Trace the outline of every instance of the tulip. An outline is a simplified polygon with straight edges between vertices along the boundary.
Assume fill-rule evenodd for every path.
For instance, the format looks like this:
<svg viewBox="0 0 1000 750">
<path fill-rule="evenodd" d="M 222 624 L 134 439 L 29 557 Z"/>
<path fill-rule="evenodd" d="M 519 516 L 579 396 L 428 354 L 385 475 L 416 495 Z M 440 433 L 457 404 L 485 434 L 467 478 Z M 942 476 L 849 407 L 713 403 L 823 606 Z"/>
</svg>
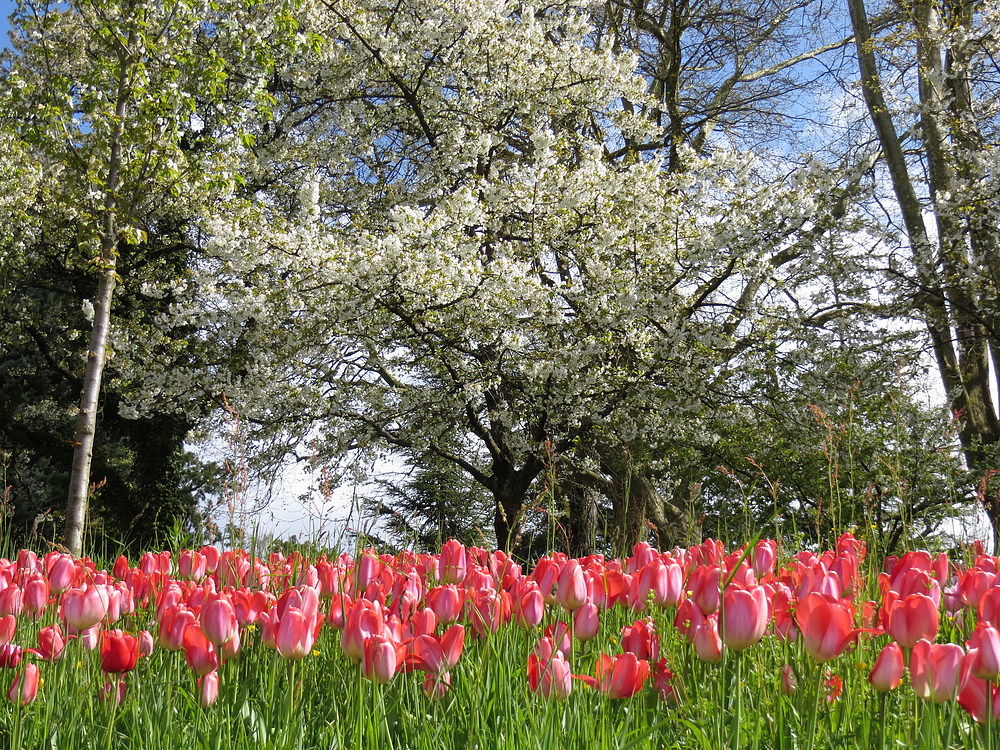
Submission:
<svg viewBox="0 0 1000 750">
<path fill-rule="evenodd" d="M 902 650 L 897 642 L 891 642 L 882 649 L 869 674 L 869 682 L 878 692 L 888 692 L 898 687 L 902 680 L 904 672 L 904 664 Z"/>
<path fill-rule="evenodd" d="M 794 693 L 798 685 L 794 670 L 791 666 L 786 664 L 781 667 L 781 681 L 779 687 L 783 695 L 790 695 Z"/>
<path fill-rule="evenodd" d="M 602 652 L 598 658 L 596 669 L 596 677 L 580 676 L 581 680 L 598 689 L 610 698 L 629 698 L 641 690 L 649 674 L 649 666 L 646 660 L 639 659 L 632 653 L 624 653 L 612 657 Z"/>
<path fill-rule="evenodd" d="M 4 668 L 13 669 L 18 667 L 21 661 L 23 653 L 23 649 L 19 646 L 14 644 L 5 644 L 0 647 L 0 668 Z"/>
<path fill-rule="evenodd" d="M 831 601 L 822 594 L 812 593 L 799 601 L 795 616 L 799 626 L 806 652 L 815 660 L 822 663 L 834 659 L 855 642 L 857 632 L 853 627 L 853 617 L 849 607 L 838 601 Z"/>
<path fill-rule="evenodd" d="M 583 570 L 578 560 L 572 558 L 564 565 L 557 578 L 556 599 L 557 603 L 567 610 L 574 611 L 582 607 L 587 600 L 587 585 Z"/>
<path fill-rule="evenodd" d="M 200 615 L 200 620 L 203 631 L 208 639 L 218 646 L 225 644 L 237 634 L 238 624 L 233 604 L 224 594 L 211 599 L 203 605 Z"/>
<path fill-rule="evenodd" d="M 546 699 L 553 700 L 565 700 L 572 691 L 572 676 L 570 666 L 561 652 L 552 648 L 550 642 L 547 648 L 544 644 L 548 639 L 543 638 L 539 645 L 528 655 L 528 674 L 529 686 L 534 693 Z"/>
<path fill-rule="evenodd" d="M 218 669 L 219 661 L 216 647 L 204 634 L 199 623 L 195 621 L 188 625 L 184 631 L 183 640 L 183 646 L 186 660 L 191 668 L 199 675 L 205 675 Z"/>
<path fill-rule="evenodd" d="M 953 699 L 964 687 L 969 677 L 972 664 L 962 647 L 956 644 L 933 644 L 921 638 L 914 646 L 910 658 L 910 679 L 915 694 L 922 699 L 938 703 Z"/>
<path fill-rule="evenodd" d="M 467 573 L 467 563 L 465 546 L 455 539 L 450 539 L 443 544 L 439 559 L 438 580 L 444 584 L 462 584 L 465 580 Z"/>
<path fill-rule="evenodd" d="M 136 637 L 121 630 L 106 630 L 101 633 L 100 640 L 100 647 L 101 667 L 104 672 L 114 674 L 123 674 L 135 668 L 139 654 L 139 641 Z"/>
<path fill-rule="evenodd" d="M 189 625 L 197 621 L 195 614 L 181 605 L 177 607 L 167 609 L 160 615 L 157 637 L 159 644 L 164 648 L 171 651 L 181 650 L 184 646 L 183 639 L 184 633 Z"/>
<path fill-rule="evenodd" d="M 373 635 L 383 633 L 385 626 L 383 611 L 379 604 L 366 599 L 360 599 L 351 605 L 346 617 L 345 625 L 341 635 L 341 647 L 345 654 L 354 661 L 360 661 L 364 652 L 364 643 L 367 638 Z"/>
<path fill-rule="evenodd" d="M 975 656 L 972 660 L 972 674 L 981 679 L 993 681 L 1000 675 L 1000 632 L 988 622 L 980 622 L 973 633 L 968 644 Z"/>
<path fill-rule="evenodd" d="M 110 599 L 107 589 L 102 585 L 88 585 L 84 588 L 76 588 L 67 590 L 62 597 L 62 615 L 65 622 L 72 627 L 79 631 L 85 631 L 100 622 L 106 616 Z"/>
<path fill-rule="evenodd" d="M 1000 690 L 996 685 L 974 676 L 970 676 L 965 686 L 957 696 L 957 701 L 972 717 L 977 723 L 986 723 L 989 708 L 992 708 L 992 721 L 1000 720 Z"/>
<path fill-rule="evenodd" d="M 127 693 L 127 686 L 123 676 L 119 676 L 114 681 L 110 680 L 106 681 L 101 691 L 100 696 L 102 701 L 114 700 L 120 706 L 123 702 Z"/>
<path fill-rule="evenodd" d="M 752 568 L 754 573 L 757 578 L 762 578 L 767 575 L 773 573 L 777 557 L 777 543 L 773 540 L 760 540 L 755 547 L 752 556 Z"/>
<path fill-rule="evenodd" d="M 36 699 L 40 678 L 38 666 L 32 663 L 26 663 L 22 672 L 14 678 L 7 693 L 8 700 L 23 705 L 31 703 Z"/>
<path fill-rule="evenodd" d="M 440 638 L 434 635 L 428 634 L 419 636 L 413 641 L 411 654 L 407 661 L 412 666 L 430 674 L 440 674 L 450 671 L 458 662 L 464 649 L 465 629 L 463 625 L 453 625 Z"/>
<path fill-rule="evenodd" d="M 200 702 L 203 707 L 209 707 L 215 703 L 218 697 L 219 687 L 219 673 L 215 670 L 199 677 L 197 685 L 200 693 Z"/>
<path fill-rule="evenodd" d="M 431 588 L 426 594 L 426 605 L 433 610 L 441 624 L 450 624 L 457 621 L 461 616 L 464 597 L 464 593 L 454 584 L 448 584 Z"/>
<path fill-rule="evenodd" d="M 698 607 L 703 615 L 707 615 L 717 611 L 721 603 L 721 596 L 720 589 L 722 577 L 722 568 L 703 566 L 694 570 L 689 581 L 689 587 L 691 591 L 691 598 Z"/>
<path fill-rule="evenodd" d="M 700 659 L 709 663 L 717 663 L 721 661 L 724 649 L 723 641 L 719 634 L 717 624 L 717 614 L 708 616 L 698 627 L 695 631 L 693 639 L 693 645 L 696 653 Z"/>
<path fill-rule="evenodd" d="M 433 700 L 438 700 L 443 697 L 450 687 L 451 679 L 450 673 L 445 672 L 438 675 L 427 673 L 422 684 L 422 689 L 426 696 Z"/>
<path fill-rule="evenodd" d="M 622 629 L 620 641 L 622 650 L 635 654 L 637 658 L 656 662 L 659 658 L 659 638 L 652 620 L 648 619 L 635 621 L 632 626 L 627 626 Z"/>
<path fill-rule="evenodd" d="M 730 587 L 726 590 L 723 602 L 721 636 L 727 647 L 733 650 L 742 650 L 760 641 L 768 624 L 768 607 L 766 590 L 759 585 L 747 590 Z"/>
<path fill-rule="evenodd" d="M 365 641 L 364 654 L 362 658 L 362 673 L 368 679 L 378 683 L 388 683 L 395 675 L 403 665 L 405 657 L 405 646 L 383 635 L 373 635 Z"/>
<path fill-rule="evenodd" d="M 932 598 L 924 594 L 914 593 L 899 599 L 893 604 L 889 615 L 888 632 L 902 648 L 912 648 L 921 639 L 933 639 L 937 633 L 939 624 L 938 607 Z"/>
<path fill-rule="evenodd" d="M 591 602 L 587 602 L 583 606 L 576 610 L 573 617 L 574 625 L 573 631 L 576 638 L 581 641 L 585 642 L 595 638 L 599 630 L 600 622 L 599 610 L 595 604 Z"/>
<path fill-rule="evenodd" d="M 10 643 L 13 638 L 16 631 L 17 619 L 15 615 L 9 614 L 0 617 L 0 645 Z"/>
<path fill-rule="evenodd" d="M 322 619 L 309 618 L 300 610 L 296 608 L 290 608 L 279 621 L 275 633 L 275 646 L 278 652 L 285 658 L 297 660 L 303 658 L 310 653 L 316 640 L 318 624 L 322 623 Z"/>
<path fill-rule="evenodd" d="M 72 587 L 76 579 L 77 571 L 77 564 L 70 555 L 55 553 L 47 565 L 49 586 L 53 594 L 60 594 Z"/>
<path fill-rule="evenodd" d="M 9 615 L 17 616 L 21 614 L 23 607 L 23 591 L 16 583 L 0 591 L 0 615 L 4 616 Z"/>
<path fill-rule="evenodd" d="M 40 629 L 38 636 L 38 655 L 46 661 L 57 662 L 62 659 L 64 654 L 65 640 L 58 625 L 53 625 Z"/>
</svg>

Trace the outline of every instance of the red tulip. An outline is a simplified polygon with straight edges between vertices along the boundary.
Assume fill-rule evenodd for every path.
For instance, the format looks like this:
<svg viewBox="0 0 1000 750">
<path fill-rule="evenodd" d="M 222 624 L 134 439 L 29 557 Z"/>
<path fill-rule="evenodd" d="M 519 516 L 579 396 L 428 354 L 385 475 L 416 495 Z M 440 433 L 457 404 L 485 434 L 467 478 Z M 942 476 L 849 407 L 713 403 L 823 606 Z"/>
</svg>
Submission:
<svg viewBox="0 0 1000 750">
<path fill-rule="evenodd" d="M 822 663 L 834 659 L 854 643 L 857 633 L 853 626 L 853 615 L 849 607 L 840 601 L 831 601 L 822 594 L 811 593 L 799 601 L 795 616 L 798 623 L 806 651 L 812 658 Z"/>
<path fill-rule="evenodd" d="M 101 668 L 105 673 L 121 674 L 131 671 L 135 667 L 139 654 L 139 641 L 135 636 L 120 630 L 106 630 L 101 633 L 100 644 Z"/>
<path fill-rule="evenodd" d="M 902 651 L 898 643 L 890 642 L 882 650 L 877 658 L 869 675 L 869 682 L 878 692 L 888 692 L 898 687 L 901 682 L 904 671 L 904 664 Z"/>
<path fill-rule="evenodd" d="M 596 669 L 596 677 L 583 676 L 579 678 L 589 685 L 598 689 L 611 698 L 628 698 L 640 691 L 649 674 L 649 666 L 647 661 L 639 659 L 632 653 L 620 654 L 612 657 L 605 653 L 601 653 L 598 658 Z"/>
<path fill-rule="evenodd" d="M 64 655 L 65 640 L 58 625 L 53 625 L 40 629 L 38 636 L 38 650 L 39 654 L 44 660 L 52 662 L 58 662 Z"/>
<path fill-rule="evenodd" d="M 218 669 L 219 661 L 216 647 L 204 634 L 199 623 L 195 621 L 188 625 L 184 631 L 183 638 L 183 646 L 186 660 L 191 668 L 199 675 L 205 675 Z"/>
</svg>

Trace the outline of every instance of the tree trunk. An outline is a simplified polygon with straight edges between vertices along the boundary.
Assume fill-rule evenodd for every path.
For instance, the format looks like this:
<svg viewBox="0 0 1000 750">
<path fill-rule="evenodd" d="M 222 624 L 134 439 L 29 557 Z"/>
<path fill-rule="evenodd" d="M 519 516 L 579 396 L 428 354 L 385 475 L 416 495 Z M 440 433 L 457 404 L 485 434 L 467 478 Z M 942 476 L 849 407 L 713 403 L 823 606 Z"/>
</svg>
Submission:
<svg viewBox="0 0 1000 750">
<path fill-rule="evenodd" d="M 82 390 L 73 443 L 74 449 L 67 503 L 64 534 L 66 546 L 74 556 L 82 553 L 83 533 L 88 506 L 91 464 L 96 431 L 98 406 L 110 330 L 111 305 L 116 283 L 118 243 L 118 191 L 121 178 L 122 142 L 127 103 L 130 95 L 131 67 L 129 57 L 135 34 L 133 30 L 125 47 L 120 52 L 115 124 L 111 136 L 108 166 L 105 184 L 101 226 L 99 230 L 100 244 L 99 266 L 100 274 Z"/>
<path fill-rule="evenodd" d="M 968 183 L 976 176 L 972 152 L 979 140 L 970 97 L 964 53 L 942 48 L 936 7 L 927 0 L 920 0 L 911 7 L 917 50 L 920 104 L 920 125 L 929 192 L 938 235 L 936 252 L 924 225 L 924 208 L 918 198 L 880 81 L 863 0 L 848 0 L 865 101 L 879 140 L 903 220 L 917 276 L 913 307 L 927 324 L 941 379 L 959 424 L 959 436 L 968 469 L 984 478 L 991 469 L 991 448 L 1000 442 L 1000 422 L 990 389 L 988 361 L 997 348 L 997 308 L 973 285 L 979 282 L 995 295 L 1000 273 L 989 261 L 996 261 L 998 235 L 991 223 L 980 218 L 981 207 L 968 211 L 962 205 L 952 205 L 956 172 Z M 953 20 L 971 30 L 972 8 L 961 0 L 951 8 Z M 1000 538 L 1000 507 L 986 503 L 995 539 Z M 968 279 L 968 269 L 985 268 L 983 279 Z M 942 70 L 942 59 L 949 69 Z"/>
</svg>

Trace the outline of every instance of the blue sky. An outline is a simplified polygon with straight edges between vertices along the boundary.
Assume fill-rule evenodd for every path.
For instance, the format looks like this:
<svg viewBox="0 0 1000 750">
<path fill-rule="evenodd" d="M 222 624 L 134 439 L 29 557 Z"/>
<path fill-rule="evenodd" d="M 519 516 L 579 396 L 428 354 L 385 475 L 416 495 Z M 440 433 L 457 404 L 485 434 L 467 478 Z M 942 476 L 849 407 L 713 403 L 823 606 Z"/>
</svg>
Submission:
<svg viewBox="0 0 1000 750">
<path fill-rule="evenodd" d="M 4 47 L 8 46 L 8 38 L 7 33 L 9 29 L 8 16 L 14 11 L 15 3 L 11 0 L 0 0 L 0 46 Z"/>
</svg>

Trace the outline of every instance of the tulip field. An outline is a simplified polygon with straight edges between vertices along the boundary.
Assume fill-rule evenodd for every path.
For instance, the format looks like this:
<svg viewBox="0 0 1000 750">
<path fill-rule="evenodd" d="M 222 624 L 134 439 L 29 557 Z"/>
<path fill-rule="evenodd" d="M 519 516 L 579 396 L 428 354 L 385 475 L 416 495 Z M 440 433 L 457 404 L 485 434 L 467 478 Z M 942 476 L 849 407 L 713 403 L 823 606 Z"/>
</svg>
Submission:
<svg viewBox="0 0 1000 750">
<path fill-rule="evenodd" d="M 0 716 L 0 746 L 29 748 L 674 748 L 1000 748 L 1000 560 L 973 546 L 961 559 L 918 551 L 881 561 L 866 554 L 864 543 L 847 533 L 829 551 L 783 550 L 770 539 L 729 551 L 713 539 L 688 549 L 659 551 L 641 542 L 628 558 L 545 556 L 527 571 L 505 554 L 446 542 L 439 554 L 381 554 L 369 549 L 314 559 L 273 553 L 264 558 L 214 547 L 121 557 L 106 567 L 56 551 L 41 555 L 25 549 L 0 561 L 0 686 L 7 698 Z"/>
</svg>

